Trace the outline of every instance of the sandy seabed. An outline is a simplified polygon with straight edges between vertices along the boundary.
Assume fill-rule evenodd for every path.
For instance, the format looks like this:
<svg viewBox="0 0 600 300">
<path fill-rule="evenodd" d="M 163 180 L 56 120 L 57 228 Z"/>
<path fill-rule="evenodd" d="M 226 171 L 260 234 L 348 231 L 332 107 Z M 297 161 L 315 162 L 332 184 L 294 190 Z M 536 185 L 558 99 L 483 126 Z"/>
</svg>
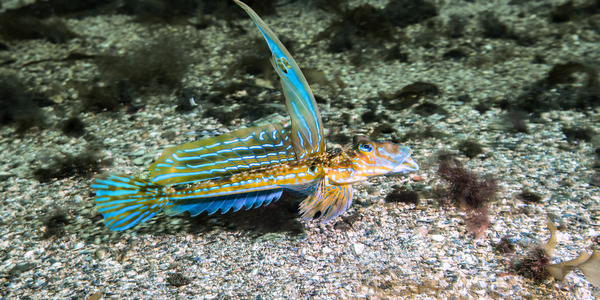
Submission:
<svg viewBox="0 0 600 300">
<path fill-rule="evenodd" d="M 249 122 L 243 105 L 234 101 L 249 94 L 257 98 L 257 108 L 286 117 L 278 83 L 258 73 L 235 69 L 241 58 L 263 41 L 249 18 L 234 18 L 232 27 L 216 17 L 206 29 L 180 25 L 138 23 L 133 16 L 103 15 L 64 19 L 66 26 L 79 36 L 59 45 L 42 40 L 10 41 L 8 50 L 0 51 L 0 74 L 16 75 L 35 90 L 48 95 L 54 104 L 42 108 L 46 122 L 19 136 L 12 125 L 0 127 L 0 295 L 4 299 L 87 298 L 100 291 L 105 299 L 281 299 L 418 298 L 461 299 L 534 298 L 595 299 L 599 292 L 576 270 L 563 281 L 535 282 L 511 271 L 510 263 L 550 237 L 545 223 L 548 215 L 560 222 L 557 247 L 552 262 L 574 259 L 582 250 L 590 253 L 598 246 L 600 201 L 597 159 L 599 111 L 593 107 L 563 109 L 553 103 L 591 86 L 588 81 L 600 68 L 600 14 L 585 15 L 563 23 L 551 22 L 559 1 L 435 1 L 438 17 L 399 30 L 396 41 L 355 37 L 354 49 L 334 54 L 328 52 L 329 39 L 311 43 L 311 39 L 340 17 L 299 1 L 280 6 L 263 20 L 285 41 L 293 44 L 294 57 L 302 68 L 322 71 L 332 83 L 312 85 L 324 119 L 330 147 L 339 147 L 341 136 L 380 134 L 378 138 L 400 140 L 411 149 L 422 170 L 404 176 L 379 178 L 355 186 L 354 205 L 340 217 L 326 225 L 300 221 L 294 210 L 297 201 L 288 196 L 267 207 L 221 216 L 160 216 L 124 232 L 109 232 L 95 208 L 89 177 L 77 176 L 40 183 L 33 172 L 40 168 L 55 168 L 56 156 L 71 158 L 95 148 L 102 159 L 113 163 L 102 167 L 101 172 L 141 174 L 165 147 L 195 140 L 202 134 L 230 132 Z M 92 59 L 64 59 L 74 52 L 92 56 L 121 55 L 166 36 L 185 43 L 191 65 L 181 84 L 197 92 L 194 109 L 181 113 L 176 92 L 141 93 L 134 101 L 140 110 L 123 109 L 101 112 L 87 109 L 80 85 L 103 85 L 95 79 L 103 75 Z M 470 233 L 463 210 L 439 204 L 448 185 L 436 172 L 439 150 L 454 152 L 467 170 L 496 177 L 499 189 L 489 208 L 489 226 L 478 239 Z M 416 81 L 434 84 L 438 91 L 424 93 L 411 105 L 398 110 L 400 99 L 385 100 L 380 93 L 391 94 Z M 589 68 L 556 85 L 543 85 L 555 65 L 576 62 Z M 484 37 L 481 18 L 491 12 L 511 33 L 497 38 Z M 398 187 L 420 194 L 417 205 L 385 202 L 386 195 Z M 65 120 L 76 115 L 85 125 L 85 135 L 66 136 L 60 129 Z M 521 109 L 516 103 L 526 95 L 539 92 L 545 95 L 538 107 Z M 468 159 L 460 150 L 463 141 L 476 141 L 484 152 Z M 453 17 L 465 23 L 462 35 L 450 38 L 445 30 Z M 515 245 L 515 254 L 500 253 L 495 246 L 506 235 Z M 226 96 L 212 88 L 234 82 L 241 87 Z M 542 196 L 539 203 L 525 203 L 517 196 L 525 191 Z M 395 49 L 407 59 L 383 59 L 390 49 Z M 222 116 L 241 111 L 240 115 L 224 123 Z M 383 8 L 388 1 L 370 1 L 375 8 Z M 516 118 L 527 129 L 515 131 Z M 368 1 L 349 1 L 351 9 Z M 577 0 L 575 7 L 587 5 Z"/>
</svg>

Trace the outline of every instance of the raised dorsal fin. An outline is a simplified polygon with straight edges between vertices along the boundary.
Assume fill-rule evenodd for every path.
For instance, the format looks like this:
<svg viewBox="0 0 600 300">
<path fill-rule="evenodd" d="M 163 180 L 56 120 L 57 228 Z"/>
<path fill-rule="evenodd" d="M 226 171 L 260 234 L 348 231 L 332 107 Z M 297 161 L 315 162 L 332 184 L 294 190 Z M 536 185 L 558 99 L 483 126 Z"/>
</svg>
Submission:
<svg viewBox="0 0 600 300">
<path fill-rule="evenodd" d="M 247 12 L 263 35 L 272 53 L 271 62 L 282 81 L 284 95 L 286 98 L 286 105 L 292 121 L 290 139 L 299 159 L 306 157 L 317 156 L 325 151 L 325 143 L 322 119 L 315 99 L 309 85 L 299 67 L 289 52 L 275 34 L 259 16 L 247 5 L 237 0 L 234 0 L 239 6 Z"/>
</svg>

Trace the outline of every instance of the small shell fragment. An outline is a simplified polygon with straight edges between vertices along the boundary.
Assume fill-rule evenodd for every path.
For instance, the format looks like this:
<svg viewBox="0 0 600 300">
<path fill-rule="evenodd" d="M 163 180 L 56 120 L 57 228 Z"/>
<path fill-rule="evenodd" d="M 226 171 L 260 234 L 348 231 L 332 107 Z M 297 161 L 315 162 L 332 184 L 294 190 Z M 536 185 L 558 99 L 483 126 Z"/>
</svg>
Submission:
<svg viewBox="0 0 600 300">
<path fill-rule="evenodd" d="M 102 248 L 98 248 L 95 252 L 95 257 L 100 260 L 103 260 L 108 257 L 109 253 L 108 249 L 104 247 L 100 247 Z"/>
</svg>

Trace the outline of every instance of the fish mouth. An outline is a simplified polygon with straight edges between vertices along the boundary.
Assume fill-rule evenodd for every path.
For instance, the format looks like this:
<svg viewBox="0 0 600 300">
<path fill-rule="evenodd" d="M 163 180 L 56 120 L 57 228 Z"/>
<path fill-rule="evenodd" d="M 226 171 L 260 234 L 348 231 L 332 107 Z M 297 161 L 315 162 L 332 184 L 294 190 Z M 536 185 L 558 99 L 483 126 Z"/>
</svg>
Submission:
<svg viewBox="0 0 600 300">
<path fill-rule="evenodd" d="M 419 170 L 419 165 L 409 156 L 400 164 L 395 167 L 394 168 L 391 173 L 405 173 Z"/>
</svg>

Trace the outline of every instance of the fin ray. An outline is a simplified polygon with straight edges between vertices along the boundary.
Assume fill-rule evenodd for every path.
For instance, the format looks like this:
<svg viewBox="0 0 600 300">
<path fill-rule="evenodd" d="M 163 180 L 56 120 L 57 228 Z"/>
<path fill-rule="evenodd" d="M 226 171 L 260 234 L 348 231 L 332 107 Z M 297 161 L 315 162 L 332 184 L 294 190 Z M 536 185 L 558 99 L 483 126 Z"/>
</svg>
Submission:
<svg viewBox="0 0 600 300">
<path fill-rule="evenodd" d="M 304 220 L 320 219 L 320 223 L 326 223 L 346 211 L 352 205 L 353 189 L 350 184 L 342 185 L 338 185 L 330 184 L 327 179 L 322 179 L 317 185 L 312 195 L 311 195 L 300 204 L 300 212 Z"/>
<path fill-rule="evenodd" d="M 279 188 L 274 189 L 244 193 L 234 194 L 205 198 L 195 198 L 182 200 L 173 202 L 163 208 L 166 214 L 171 215 L 176 215 L 187 210 L 192 217 L 200 214 L 205 211 L 210 215 L 215 213 L 220 209 L 222 214 L 227 213 L 232 207 L 236 212 L 244 206 L 247 210 L 252 208 L 256 208 L 264 204 L 267 205 L 273 201 L 277 201 L 281 196 L 283 189 Z"/>
<path fill-rule="evenodd" d="M 317 156 L 325 151 L 325 146 L 323 124 L 322 119 L 316 101 L 308 83 L 298 65 L 295 61 L 292 56 L 275 34 L 261 18 L 248 6 L 238 0 L 234 0 L 241 8 L 247 12 L 264 37 L 272 53 L 271 62 L 274 68 L 282 80 L 283 89 L 287 108 L 292 120 L 291 137 L 298 159 L 308 156 Z"/>
<path fill-rule="evenodd" d="M 112 231 L 119 231 L 128 229 L 139 223 L 144 222 L 158 213 L 162 207 L 168 202 L 168 198 L 161 187 L 156 186 L 149 182 L 132 176 L 119 174 L 104 174 L 98 176 L 90 186 L 96 189 L 96 195 L 95 200 L 98 212 L 103 214 L 105 223 Z"/>
<path fill-rule="evenodd" d="M 286 191 L 296 196 L 302 197 L 306 197 L 311 195 L 314 191 L 317 185 L 315 182 L 309 182 L 303 184 L 287 186 L 285 188 Z"/>
</svg>

